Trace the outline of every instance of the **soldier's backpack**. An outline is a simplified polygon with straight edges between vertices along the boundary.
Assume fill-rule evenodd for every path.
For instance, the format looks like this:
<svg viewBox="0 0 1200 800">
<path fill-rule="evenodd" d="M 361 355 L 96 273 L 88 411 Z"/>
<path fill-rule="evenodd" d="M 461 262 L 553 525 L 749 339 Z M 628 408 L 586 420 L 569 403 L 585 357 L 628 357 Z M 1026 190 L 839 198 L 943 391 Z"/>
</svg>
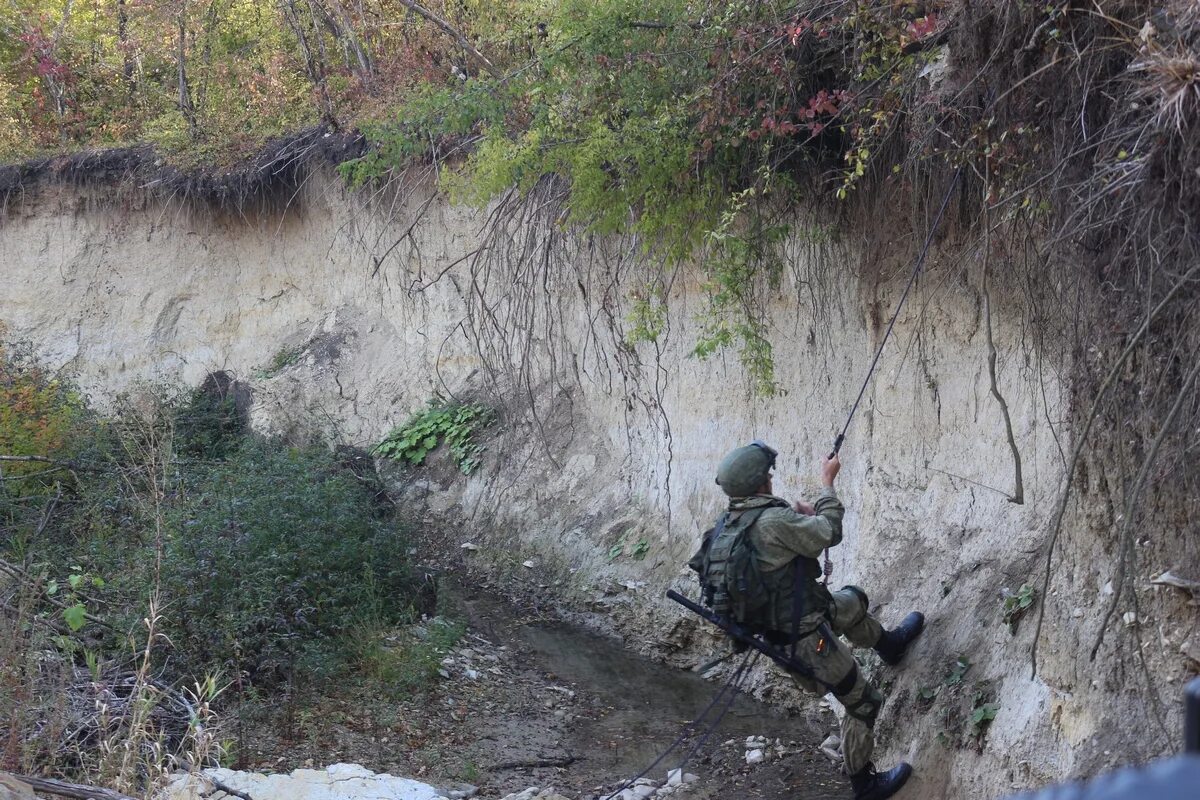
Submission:
<svg viewBox="0 0 1200 800">
<path fill-rule="evenodd" d="M 703 602 L 721 616 L 752 628 L 773 627 L 775 613 L 776 597 L 758 568 L 756 554 L 752 539 L 748 534 L 762 513 L 774 506 L 787 507 L 786 503 L 780 501 L 776 504 L 740 511 L 731 511 L 724 514 L 715 527 L 706 537 L 699 571 Z"/>
</svg>

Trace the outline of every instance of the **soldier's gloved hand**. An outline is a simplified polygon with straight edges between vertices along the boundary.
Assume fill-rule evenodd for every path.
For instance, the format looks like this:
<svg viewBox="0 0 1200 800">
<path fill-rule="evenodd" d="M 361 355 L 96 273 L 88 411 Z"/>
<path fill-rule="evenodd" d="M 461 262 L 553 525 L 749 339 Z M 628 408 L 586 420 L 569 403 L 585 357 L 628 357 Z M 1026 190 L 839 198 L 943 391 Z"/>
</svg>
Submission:
<svg viewBox="0 0 1200 800">
<path fill-rule="evenodd" d="M 749 644 L 742 640 L 735 637 L 729 637 L 730 645 L 732 652 L 739 655 L 745 653 L 749 648 Z"/>
</svg>

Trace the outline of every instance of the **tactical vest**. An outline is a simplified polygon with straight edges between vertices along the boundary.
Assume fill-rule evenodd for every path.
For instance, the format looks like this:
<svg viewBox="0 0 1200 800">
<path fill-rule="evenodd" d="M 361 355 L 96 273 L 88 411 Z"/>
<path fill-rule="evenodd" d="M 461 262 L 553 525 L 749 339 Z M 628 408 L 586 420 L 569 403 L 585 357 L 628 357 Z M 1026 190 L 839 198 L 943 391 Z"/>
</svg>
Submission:
<svg viewBox="0 0 1200 800">
<path fill-rule="evenodd" d="M 809 631 L 795 629 L 802 618 L 813 612 L 827 614 L 832 602 L 829 592 L 818 580 L 822 573 L 821 565 L 814 558 L 796 557 L 789 567 L 764 572 L 759 569 L 756 549 L 750 531 L 767 508 L 788 506 L 784 501 L 776 501 L 769 506 L 727 512 L 718 523 L 705 551 L 700 575 L 703 588 L 703 599 L 716 613 L 754 630 L 804 634 Z"/>
</svg>

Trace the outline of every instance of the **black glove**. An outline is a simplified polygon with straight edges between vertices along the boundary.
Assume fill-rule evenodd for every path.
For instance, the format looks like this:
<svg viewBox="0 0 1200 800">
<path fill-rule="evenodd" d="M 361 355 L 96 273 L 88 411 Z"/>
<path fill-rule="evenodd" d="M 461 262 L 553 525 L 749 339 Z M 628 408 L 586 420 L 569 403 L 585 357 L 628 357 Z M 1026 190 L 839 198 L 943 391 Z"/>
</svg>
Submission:
<svg viewBox="0 0 1200 800">
<path fill-rule="evenodd" d="M 734 653 L 739 655 L 745 653 L 750 647 L 748 643 L 741 639 L 731 636 L 729 639 L 731 648 Z"/>
</svg>

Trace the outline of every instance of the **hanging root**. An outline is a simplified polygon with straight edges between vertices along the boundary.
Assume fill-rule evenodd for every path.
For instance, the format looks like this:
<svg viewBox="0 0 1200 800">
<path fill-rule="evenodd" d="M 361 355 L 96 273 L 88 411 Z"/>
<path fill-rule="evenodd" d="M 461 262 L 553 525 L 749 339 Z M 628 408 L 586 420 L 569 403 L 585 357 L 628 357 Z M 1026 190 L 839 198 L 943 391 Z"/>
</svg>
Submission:
<svg viewBox="0 0 1200 800">
<path fill-rule="evenodd" d="M 1094 397 L 1091 407 L 1074 446 L 1061 482 L 1060 497 L 1051 526 L 1046 551 L 1046 562 L 1041 591 L 1042 601 L 1039 605 L 1037 622 L 1031 648 L 1031 678 L 1037 676 L 1037 650 L 1044 619 L 1052 570 L 1054 549 L 1061 531 L 1066 509 L 1069 503 L 1074 474 L 1086 445 L 1093 424 L 1117 377 L 1151 325 L 1179 291 L 1190 284 L 1194 276 L 1200 273 L 1200 264 L 1193 267 L 1176 282 L 1157 305 L 1147 314 L 1142 323 L 1112 366 Z"/>
<path fill-rule="evenodd" d="M 1183 408 L 1190 402 L 1195 402 L 1192 390 L 1200 373 L 1200 358 L 1186 378 L 1181 389 L 1150 447 L 1127 497 L 1119 540 L 1121 553 L 1117 577 L 1114 583 L 1115 591 L 1107 607 L 1089 657 L 1093 662 L 1104 639 L 1107 627 L 1121 599 L 1126 584 L 1130 584 L 1130 592 L 1136 596 L 1136 591 L 1133 582 L 1136 538 L 1133 523 L 1136 504 L 1140 497 L 1151 468 L 1157 459 L 1161 448 Z"/>
</svg>

